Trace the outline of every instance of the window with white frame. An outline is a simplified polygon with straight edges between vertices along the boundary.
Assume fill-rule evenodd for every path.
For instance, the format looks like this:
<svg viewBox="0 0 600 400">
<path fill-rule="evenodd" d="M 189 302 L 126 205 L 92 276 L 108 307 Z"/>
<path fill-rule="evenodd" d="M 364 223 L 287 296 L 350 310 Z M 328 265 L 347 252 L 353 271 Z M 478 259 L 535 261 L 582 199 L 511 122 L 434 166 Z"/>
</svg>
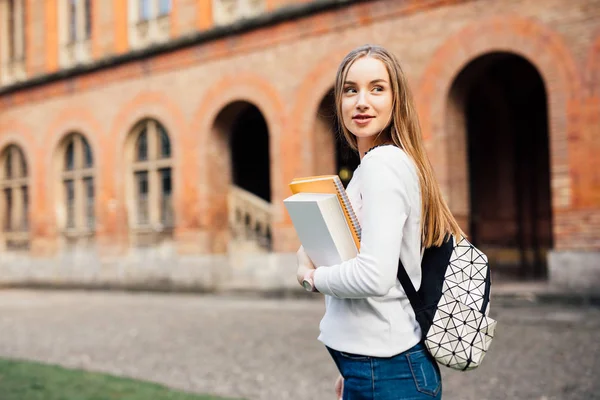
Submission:
<svg viewBox="0 0 600 400">
<path fill-rule="evenodd" d="M 60 63 L 63 68 L 91 60 L 91 40 L 93 19 L 92 16 L 92 0 L 58 0 L 58 21 L 60 44 Z"/>
<path fill-rule="evenodd" d="M 130 223 L 134 230 L 142 233 L 149 232 L 161 234 L 165 233 L 170 234 L 174 224 L 174 219 L 172 195 L 173 191 L 171 145 L 167 131 L 158 121 L 151 119 L 145 119 L 137 124 L 131 133 L 129 156 L 131 163 L 130 189 L 129 194 L 134 200 L 130 207 Z"/>
<path fill-rule="evenodd" d="M 27 166 L 22 150 L 16 145 L 10 145 L 4 149 L 0 155 L 0 164 L 2 167 L 2 172 L 0 176 L 0 187 L 2 191 L 0 198 L 2 225 L 3 246 L 8 249 L 26 249 L 29 245 L 29 233 L 28 214 L 29 206 L 28 175 Z"/>
<path fill-rule="evenodd" d="M 62 189 L 58 192 L 65 209 L 59 221 L 63 232 L 69 237 L 87 236 L 95 231 L 95 202 L 94 179 L 94 160 L 91 148 L 84 136 L 78 133 L 71 133 L 63 141 L 59 152 L 62 156 L 60 160 L 61 178 Z"/>
<path fill-rule="evenodd" d="M 25 0 L 0 0 L 0 83 L 4 84 L 8 84 L 25 79 Z"/>
<path fill-rule="evenodd" d="M 129 0 L 129 39 L 132 47 L 138 48 L 165 41 L 169 39 L 171 5 L 171 0 Z"/>
<path fill-rule="evenodd" d="M 266 0 L 212 0 L 213 19 L 214 19 L 216 25 L 226 25 L 231 24 L 240 19 L 251 18 L 263 13 L 266 11 Z"/>
</svg>

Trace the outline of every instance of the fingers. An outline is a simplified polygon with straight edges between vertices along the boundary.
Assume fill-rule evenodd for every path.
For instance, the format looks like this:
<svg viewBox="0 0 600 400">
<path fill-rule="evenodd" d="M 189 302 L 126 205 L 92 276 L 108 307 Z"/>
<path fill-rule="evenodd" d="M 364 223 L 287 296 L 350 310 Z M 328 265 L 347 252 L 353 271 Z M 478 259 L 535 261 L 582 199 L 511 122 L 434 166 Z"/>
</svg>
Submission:
<svg viewBox="0 0 600 400">
<path fill-rule="evenodd" d="M 339 376 L 336 381 L 335 384 L 335 392 L 338 399 L 342 399 L 343 393 L 343 391 L 344 381 L 342 376 Z"/>
<path fill-rule="evenodd" d="M 307 268 L 314 269 L 316 268 L 314 264 L 308 255 L 304 250 L 302 247 L 301 250 L 298 251 L 297 255 L 297 259 L 298 265 L 303 266 Z"/>
</svg>

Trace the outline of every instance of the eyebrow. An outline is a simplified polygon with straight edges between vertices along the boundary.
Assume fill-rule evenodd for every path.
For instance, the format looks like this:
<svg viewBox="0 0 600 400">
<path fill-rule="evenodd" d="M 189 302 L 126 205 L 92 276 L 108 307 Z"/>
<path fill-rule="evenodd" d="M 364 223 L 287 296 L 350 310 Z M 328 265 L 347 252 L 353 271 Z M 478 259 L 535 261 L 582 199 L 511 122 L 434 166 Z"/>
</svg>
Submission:
<svg viewBox="0 0 600 400">
<path fill-rule="evenodd" d="M 370 82 L 370 84 L 380 83 L 381 82 L 386 83 L 388 82 L 384 79 L 375 79 Z M 352 84 L 356 85 L 356 83 L 352 81 L 345 81 L 344 84 Z"/>
</svg>

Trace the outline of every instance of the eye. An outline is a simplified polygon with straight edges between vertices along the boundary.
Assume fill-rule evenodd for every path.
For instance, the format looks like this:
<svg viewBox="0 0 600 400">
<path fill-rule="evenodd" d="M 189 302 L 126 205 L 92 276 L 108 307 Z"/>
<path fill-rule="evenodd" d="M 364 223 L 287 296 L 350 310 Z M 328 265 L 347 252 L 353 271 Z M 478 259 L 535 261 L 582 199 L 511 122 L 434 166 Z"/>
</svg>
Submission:
<svg viewBox="0 0 600 400">
<path fill-rule="evenodd" d="M 346 93 L 356 93 L 356 89 L 355 88 L 351 86 L 348 86 L 344 88 L 343 92 Z"/>
<path fill-rule="evenodd" d="M 383 87 L 378 85 L 379 86 L 374 86 L 373 90 L 377 92 L 381 92 L 385 89 Z"/>
</svg>

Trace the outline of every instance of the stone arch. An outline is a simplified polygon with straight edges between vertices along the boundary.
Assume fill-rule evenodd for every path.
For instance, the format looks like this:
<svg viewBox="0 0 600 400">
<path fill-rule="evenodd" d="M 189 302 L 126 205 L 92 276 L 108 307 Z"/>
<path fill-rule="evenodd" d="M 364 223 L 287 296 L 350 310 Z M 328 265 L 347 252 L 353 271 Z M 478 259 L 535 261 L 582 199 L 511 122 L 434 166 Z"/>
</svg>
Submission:
<svg viewBox="0 0 600 400">
<path fill-rule="evenodd" d="M 446 112 L 445 138 L 447 146 L 449 182 L 446 197 L 452 205 L 453 213 L 474 244 L 487 253 L 489 261 L 497 267 L 493 272 L 497 276 L 543 279 L 546 273 L 546 256 L 553 246 L 552 231 L 548 121 L 546 88 L 539 71 L 527 60 L 513 53 L 494 52 L 482 55 L 465 66 L 454 80 L 450 90 Z"/>
<path fill-rule="evenodd" d="M 9 145 L 14 143 L 23 149 L 24 157 L 25 157 L 32 175 L 37 166 L 35 154 L 40 150 L 35 145 L 35 140 L 31 132 L 31 129 L 26 125 L 18 121 L 12 120 L 7 120 L 9 121 L 0 122 L 0 151 Z"/>
<path fill-rule="evenodd" d="M 186 142 L 187 134 L 186 120 L 178 105 L 171 101 L 165 94 L 158 92 L 142 92 L 123 106 L 114 121 L 103 147 L 112 150 L 104 153 L 104 165 L 113 165 L 113 170 L 104 174 L 102 185 L 105 189 L 104 199 L 98 200 L 108 204 L 106 228 L 125 236 L 128 230 L 127 220 L 125 176 L 126 165 L 123 153 L 127 140 L 137 123 L 145 119 L 154 119 L 164 126 L 169 134 L 174 170 L 173 181 L 174 189 L 173 193 L 174 201 L 176 231 L 185 228 L 189 223 L 187 216 L 189 211 L 182 204 L 184 189 L 189 190 L 193 172 L 184 167 L 190 163 L 190 155 L 183 150 L 189 146 Z"/>
<path fill-rule="evenodd" d="M 198 139 L 196 154 L 201 161 L 207 159 L 207 147 L 215 121 L 220 112 L 229 104 L 237 102 L 244 102 L 252 104 L 258 108 L 265 120 L 269 136 L 269 146 L 271 179 L 271 199 L 274 209 L 274 220 L 276 221 L 282 218 L 283 210 L 280 204 L 285 194 L 283 178 L 281 171 L 282 161 L 281 154 L 286 151 L 281 146 L 281 138 L 283 130 L 286 125 L 286 108 L 279 92 L 267 80 L 260 76 L 248 73 L 243 73 L 232 77 L 226 77 L 215 83 L 204 95 L 194 114 L 191 126 L 191 131 Z M 209 197 L 209 191 L 207 185 L 200 185 L 200 189 L 198 205 L 199 209 L 196 215 L 200 216 L 202 226 L 207 227 L 211 212 Z M 198 172 L 199 182 L 207 182 L 210 165 L 200 161 L 194 167 Z"/>
<path fill-rule="evenodd" d="M 51 167 L 46 169 L 45 183 L 46 199 L 49 210 L 57 210 L 57 195 L 56 191 L 58 175 L 55 169 L 56 160 L 62 150 L 61 144 L 70 134 L 75 133 L 82 135 L 91 147 L 94 160 L 93 164 L 94 170 L 94 188 L 96 196 L 104 191 L 98 186 L 102 180 L 103 169 L 102 164 L 103 157 L 102 152 L 101 139 L 104 135 L 101 125 L 94 115 L 87 108 L 79 107 L 70 107 L 62 111 L 51 121 L 44 137 L 48 139 L 49 146 L 44 148 L 50 149 L 45 155 L 44 164 Z M 58 233 L 57 221 L 55 212 L 49 212 L 47 216 L 50 232 L 55 235 Z M 102 203 L 96 200 L 94 208 L 96 215 L 100 215 Z M 97 230 L 101 232 L 103 221 L 97 218 Z"/>
<path fill-rule="evenodd" d="M 581 98 L 582 86 L 581 76 L 572 56 L 560 35 L 535 20 L 516 17 L 498 17 L 476 22 L 465 27 L 443 43 L 434 54 L 423 74 L 416 92 L 419 112 L 425 140 L 428 141 L 429 152 L 443 189 L 447 189 L 449 182 L 446 128 L 446 109 L 450 87 L 461 70 L 473 60 L 484 54 L 496 52 L 507 52 L 516 54 L 528 60 L 540 73 L 546 86 L 549 109 L 549 130 L 553 189 L 552 198 L 553 209 L 563 209 L 569 207 L 571 199 L 571 179 L 569 173 L 568 146 L 567 137 L 571 125 L 569 109 L 571 101 Z"/>
<path fill-rule="evenodd" d="M 254 104 L 243 101 L 237 101 L 227 105 L 216 117 L 213 135 L 218 135 L 225 145 L 222 152 L 230 155 L 229 160 L 225 160 L 221 170 L 226 171 L 230 169 L 231 182 L 244 190 L 249 192 L 267 202 L 271 203 L 270 176 L 271 170 L 269 148 L 269 134 L 267 125 L 261 110 Z"/>
<path fill-rule="evenodd" d="M 235 101 L 228 104 L 218 113 L 210 132 L 210 138 L 203 147 L 206 155 L 204 161 L 214 171 L 219 171 L 218 175 L 211 172 L 203 185 L 210 188 L 211 220 L 210 226 L 223 228 L 228 227 L 227 232 L 230 252 L 245 251 L 269 251 L 272 247 L 273 203 L 272 202 L 270 152 L 268 127 L 263 113 L 255 104 L 245 101 Z"/>
</svg>

